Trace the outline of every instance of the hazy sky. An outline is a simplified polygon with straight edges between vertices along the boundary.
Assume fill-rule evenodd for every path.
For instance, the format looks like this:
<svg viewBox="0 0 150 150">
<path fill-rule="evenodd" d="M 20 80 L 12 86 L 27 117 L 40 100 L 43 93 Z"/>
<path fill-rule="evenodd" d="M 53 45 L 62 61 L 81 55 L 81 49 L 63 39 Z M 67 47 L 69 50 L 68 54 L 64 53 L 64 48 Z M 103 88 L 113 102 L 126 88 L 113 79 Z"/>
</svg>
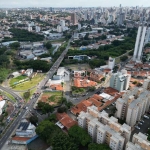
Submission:
<svg viewBox="0 0 150 150">
<path fill-rule="evenodd" d="M 78 6 L 86 7 L 107 6 L 119 6 L 119 4 L 122 4 L 122 6 L 143 6 L 141 5 L 148 7 L 150 6 L 150 0 L 0 0 L 0 7 L 80 7 Z"/>
</svg>

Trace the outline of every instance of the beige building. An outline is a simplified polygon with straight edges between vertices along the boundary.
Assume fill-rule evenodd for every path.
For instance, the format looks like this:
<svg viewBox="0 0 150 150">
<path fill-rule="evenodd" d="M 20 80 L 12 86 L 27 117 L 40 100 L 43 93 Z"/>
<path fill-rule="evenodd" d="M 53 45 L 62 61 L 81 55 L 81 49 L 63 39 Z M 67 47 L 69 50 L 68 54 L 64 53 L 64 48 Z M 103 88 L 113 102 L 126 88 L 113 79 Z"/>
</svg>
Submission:
<svg viewBox="0 0 150 150">
<path fill-rule="evenodd" d="M 100 144 L 101 143 L 107 143 L 110 147 L 111 149 L 116 150 L 122 150 L 126 142 L 127 143 L 129 141 L 131 133 L 131 127 L 126 124 L 124 124 L 122 125 L 118 123 L 118 119 L 117 119 L 113 117 L 109 117 L 107 113 L 105 111 L 99 112 L 98 113 L 97 107 L 95 107 L 94 105 L 87 108 L 87 112 L 81 112 L 78 117 L 78 125 L 83 128 L 87 130 L 89 134 L 92 138 L 95 141 Z"/>
<path fill-rule="evenodd" d="M 147 90 L 150 90 L 150 75 L 147 80 L 146 78 L 143 83 L 143 88 Z"/>
<path fill-rule="evenodd" d="M 150 102 L 150 95 L 149 91 L 145 90 L 143 89 L 145 88 L 137 88 L 137 87 L 130 91 L 127 91 L 123 96 L 116 101 L 116 110 L 117 108 L 116 116 L 117 118 L 124 119 L 126 118 L 126 123 L 131 126 L 133 126 L 137 123 L 135 122 L 140 120 L 142 115 L 144 115 L 145 112 L 149 110 Z"/>
<path fill-rule="evenodd" d="M 132 142 L 128 142 L 126 146 L 126 150 L 133 150 L 131 149 L 136 150 L 150 150 L 150 143 L 147 139 L 147 136 L 140 132 L 137 134 L 136 133 L 133 135 Z"/>
</svg>

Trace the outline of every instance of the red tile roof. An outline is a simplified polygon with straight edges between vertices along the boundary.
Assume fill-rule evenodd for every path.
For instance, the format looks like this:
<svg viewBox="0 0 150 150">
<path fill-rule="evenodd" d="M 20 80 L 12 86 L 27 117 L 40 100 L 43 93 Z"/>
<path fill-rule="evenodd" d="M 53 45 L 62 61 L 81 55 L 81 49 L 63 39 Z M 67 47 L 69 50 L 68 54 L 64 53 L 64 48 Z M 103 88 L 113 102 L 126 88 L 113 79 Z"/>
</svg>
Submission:
<svg viewBox="0 0 150 150">
<path fill-rule="evenodd" d="M 62 125 L 68 129 L 73 126 L 78 124 L 77 123 L 77 122 L 72 119 L 72 118 L 67 115 L 69 114 L 63 113 L 57 113 L 56 116 L 59 121 L 59 123 L 60 121 Z"/>
<path fill-rule="evenodd" d="M 19 141 L 26 141 L 30 139 L 30 137 L 20 137 L 14 136 L 16 137 L 12 137 L 12 140 Z"/>
</svg>

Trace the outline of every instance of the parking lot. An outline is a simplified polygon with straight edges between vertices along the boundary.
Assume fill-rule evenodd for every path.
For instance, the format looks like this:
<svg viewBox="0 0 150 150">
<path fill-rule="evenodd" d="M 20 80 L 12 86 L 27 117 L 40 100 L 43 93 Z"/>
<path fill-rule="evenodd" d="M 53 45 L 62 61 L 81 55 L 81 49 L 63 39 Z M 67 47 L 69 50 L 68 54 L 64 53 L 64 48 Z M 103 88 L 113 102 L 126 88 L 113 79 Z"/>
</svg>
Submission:
<svg viewBox="0 0 150 150">
<path fill-rule="evenodd" d="M 141 120 L 142 120 L 145 122 L 141 125 L 137 124 L 138 126 L 139 128 L 140 126 L 140 129 L 136 129 L 136 128 L 132 131 L 131 138 L 130 138 L 131 140 L 133 136 L 136 132 L 138 134 L 140 132 L 144 134 L 147 134 L 148 128 L 150 128 L 150 119 L 148 119 L 145 119 L 143 116 Z M 150 116 L 149 114 L 147 114 L 145 115 L 149 116 L 149 118 L 150 118 Z"/>
</svg>

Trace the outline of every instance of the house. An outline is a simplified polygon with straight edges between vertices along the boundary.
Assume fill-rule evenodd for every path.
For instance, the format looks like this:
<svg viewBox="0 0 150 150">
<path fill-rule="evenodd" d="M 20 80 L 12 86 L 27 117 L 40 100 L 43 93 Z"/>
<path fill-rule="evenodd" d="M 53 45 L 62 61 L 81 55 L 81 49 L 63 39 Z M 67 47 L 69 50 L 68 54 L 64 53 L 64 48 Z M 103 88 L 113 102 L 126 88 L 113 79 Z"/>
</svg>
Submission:
<svg viewBox="0 0 150 150">
<path fill-rule="evenodd" d="M 4 105 L 5 105 L 6 101 L 2 99 L 0 102 L 0 116 L 2 114 Z"/>
<path fill-rule="evenodd" d="M 27 69 L 24 73 L 24 75 L 28 76 L 28 77 L 32 75 L 33 71 L 33 69 Z"/>
<path fill-rule="evenodd" d="M 58 121 L 56 124 L 58 126 L 62 129 L 66 129 L 69 130 L 69 128 L 75 125 L 77 125 L 77 122 L 71 118 L 68 114 L 64 113 L 58 113 L 57 112 L 56 117 Z"/>
</svg>

